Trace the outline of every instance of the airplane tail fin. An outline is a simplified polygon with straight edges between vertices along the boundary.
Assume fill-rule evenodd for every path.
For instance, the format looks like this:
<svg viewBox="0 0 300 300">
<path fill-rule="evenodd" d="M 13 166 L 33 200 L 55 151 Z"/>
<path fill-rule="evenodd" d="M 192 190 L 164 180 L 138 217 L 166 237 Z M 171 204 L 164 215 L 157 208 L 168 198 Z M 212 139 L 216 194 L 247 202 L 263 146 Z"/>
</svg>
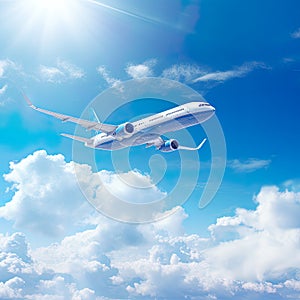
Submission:
<svg viewBox="0 0 300 300">
<path fill-rule="evenodd" d="M 93 140 L 88 138 L 78 136 L 62 133 L 61 135 L 68 138 L 79 141 L 85 143 L 86 146 L 91 147 L 93 146 Z"/>
<path fill-rule="evenodd" d="M 195 148 L 183 146 L 179 145 L 178 149 L 181 150 L 197 151 L 198 150 L 203 146 L 206 141 L 206 137 L 204 140 L 203 138 L 203 141 L 196 147 Z"/>
</svg>

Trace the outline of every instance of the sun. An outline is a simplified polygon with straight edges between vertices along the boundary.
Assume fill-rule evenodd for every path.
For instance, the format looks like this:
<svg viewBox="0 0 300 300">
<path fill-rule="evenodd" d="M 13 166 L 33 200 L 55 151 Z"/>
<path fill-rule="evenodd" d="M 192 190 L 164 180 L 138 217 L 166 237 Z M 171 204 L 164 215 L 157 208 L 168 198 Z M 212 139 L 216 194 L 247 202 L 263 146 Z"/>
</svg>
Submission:
<svg viewBox="0 0 300 300">
<path fill-rule="evenodd" d="M 35 4 L 38 5 L 43 8 L 49 10 L 57 11 L 61 9 L 66 6 L 66 2 L 68 1 L 58 0 L 33 0 L 37 3 Z"/>
<path fill-rule="evenodd" d="M 77 37 L 84 33 L 84 26 L 89 23 L 88 11 L 86 9 L 84 5 L 85 1 L 79 0 L 23 0 L 21 1 L 15 1 L 12 7 L 14 10 L 10 15 L 14 17 L 7 21 L 9 22 L 16 23 L 20 20 L 22 25 L 14 36 L 15 42 L 30 39 L 33 35 L 39 48 L 47 48 L 52 45 L 56 45 L 57 42 L 63 40 L 66 36 L 70 37 L 71 36 Z"/>
<path fill-rule="evenodd" d="M 78 4 L 78 1 L 74 0 L 27 0 L 27 5 L 33 9 L 37 11 L 42 15 L 47 15 L 45 16 L 51 15 L 51 17 L 56 18 L 62 17 L 66 16 L 71 13 L 74 8 L 74 5 Z"/>
<path fill-rule="evenodd" d="M 93 43 L 100 39 L 107 39 L 107 35 L 111 33 L 114 18 L 121 16 L 150 22 L 148 18 L 109 5 L 97 0 L 17 0 L 11 1 L 6 13 L 8 15 L 5 19 L 9 27 L 12 28 L 11 42 L 8 46 L 8 50 L 14 49 L 30 40 L 33 42 L 29 46 L 36 48 L 40 56 L 45 56 L 54 52 L 83 48 L 88 44 Z"/>
</svg>

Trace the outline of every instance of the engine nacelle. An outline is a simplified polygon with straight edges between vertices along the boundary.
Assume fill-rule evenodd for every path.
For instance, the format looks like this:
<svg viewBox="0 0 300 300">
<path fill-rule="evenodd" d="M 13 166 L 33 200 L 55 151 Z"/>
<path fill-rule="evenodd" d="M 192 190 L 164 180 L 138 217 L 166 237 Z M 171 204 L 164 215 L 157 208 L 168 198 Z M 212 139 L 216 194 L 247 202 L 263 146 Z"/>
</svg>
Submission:
<svg viewBox="0 0 300 300">
<path fill-rule="evenodd" d="M 116 139 L 121 140 L 125 137 L 131 136 L 134 132 L 134 125 L 133 127 L 132 123 L 126 122 L 126 123 L 119 125 L 113 133 L 113 135 Z"/>
<path fill-rule="evenodd" d="M 177 140 L 173 139 L 165 141 L 160 147 L 159 150 L 163 152 L 170 152 L 178 150 L 179 144 Z"/>
</svg>

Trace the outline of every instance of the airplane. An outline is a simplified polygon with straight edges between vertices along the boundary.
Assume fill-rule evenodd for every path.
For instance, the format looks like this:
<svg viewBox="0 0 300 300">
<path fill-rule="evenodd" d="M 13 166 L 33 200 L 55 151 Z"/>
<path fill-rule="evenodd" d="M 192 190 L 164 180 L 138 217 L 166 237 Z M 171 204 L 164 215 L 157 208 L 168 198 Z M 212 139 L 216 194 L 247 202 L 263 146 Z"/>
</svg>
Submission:
<svg viewBox="0 0 300 300">
<path fill-rule="evenodd" d="M 164 152 L 172 152 L 178 150 L 183 150 L 198 151 L 206 141 L 206 137 L 197 147 L 189 147 L 180 145 L 176 139 L 165 139 L 161 136 L 166 133 L 173 132 L 185 128 L 199 124 L 204 122 L 213 116 L 215 112 L 215 108 L 207 102 L 190 102 L 176 107 L 133 122 L 128 122 L 118 125 L 105 124 L 100 122 L 95 113 L 96 121 L 90 121 L 50 111 L 37 107 L 35 107 L 25 94 L 24 97 L 30 107 L 35 110 L 45 114 L 50 115 L 65 122 L 72 122 L 80 125 L 88 130 L 97 130 L 99 133 L 90 138 L 62 133 L 62 136 L 84 143 L 86 147 L 111 151 L 121 149 L 132 146 L 136 146 L 145 144 L 147 148 L 153 146 L 158 150 Z"/>
</svg>

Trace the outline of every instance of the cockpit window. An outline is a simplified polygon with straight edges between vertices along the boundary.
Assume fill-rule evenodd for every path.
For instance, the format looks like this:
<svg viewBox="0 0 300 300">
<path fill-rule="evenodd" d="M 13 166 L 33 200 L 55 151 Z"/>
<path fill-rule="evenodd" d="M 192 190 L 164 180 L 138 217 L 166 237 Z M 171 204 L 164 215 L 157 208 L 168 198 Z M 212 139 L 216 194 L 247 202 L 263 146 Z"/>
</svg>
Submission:
<svg viewBox="0 0 300 300">
<path fill-rule="evenodd" d="M 210 104 L 206 103 L 201 103 L 200 102 L 199 107 L 206 106 L 210 106 Z"/>
</svg>

